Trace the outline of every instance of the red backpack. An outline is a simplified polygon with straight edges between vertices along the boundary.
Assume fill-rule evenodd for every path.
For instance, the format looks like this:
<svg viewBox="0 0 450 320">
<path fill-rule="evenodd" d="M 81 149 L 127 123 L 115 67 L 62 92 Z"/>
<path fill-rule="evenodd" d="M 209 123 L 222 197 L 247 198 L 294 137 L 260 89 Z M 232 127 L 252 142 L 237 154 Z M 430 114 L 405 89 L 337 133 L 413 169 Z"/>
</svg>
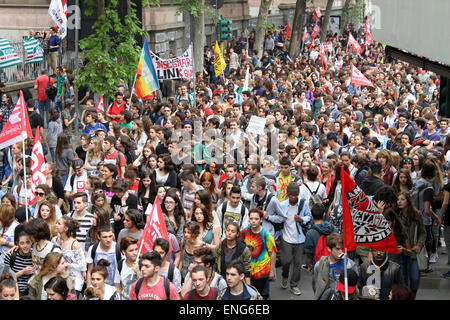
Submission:
<svg viewBox="0 0 450 320">
<path fill-rule="evenodd" d="M 316 264 L 319 261 L 322 256 L 329 256 L 330 254 L 326 244 L 326 235 L 321 235 L 318 240 L 317 244 L 316 244 L 314 260 Z"/>
</svg>

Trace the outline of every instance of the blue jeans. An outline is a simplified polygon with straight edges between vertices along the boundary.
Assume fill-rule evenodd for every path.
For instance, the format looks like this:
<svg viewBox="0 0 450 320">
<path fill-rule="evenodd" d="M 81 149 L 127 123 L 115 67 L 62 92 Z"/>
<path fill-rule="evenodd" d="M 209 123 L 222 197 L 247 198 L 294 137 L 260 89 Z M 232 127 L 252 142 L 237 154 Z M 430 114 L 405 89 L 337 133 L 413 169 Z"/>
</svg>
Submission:
<svg viewBox="0 0 450 320">
<path fill-rule="evenodd" d="M 68 177 L 68 175 L 62 175 L 63 182 L 63 186 L 64 188 L 67 181 Z"/>
<path fill-rule="evenodd" d="M 46 100 L 40 101 L 38 99 L 38 105 L 40 114 L 43 121 L 46 126 L 48 126 L 49 120 L 50 98 Z"/>
<path fill-rule="evenodd" d="M 418 264 L 417 259 L 414 259 L 408 256 L 402 255 L 402 261 L 401 268 L 402 274 L 404 278 L 404 284 L 407 286 L 416 294 L 419 287 L 420 277 L 420 273 Z"/>
<path fill-rule="evenodd" d="M 51 147 L 49 148 L 53 164 L 54 162 L 55 164 L 56 158 L 56 147 Z"/>
</svg>

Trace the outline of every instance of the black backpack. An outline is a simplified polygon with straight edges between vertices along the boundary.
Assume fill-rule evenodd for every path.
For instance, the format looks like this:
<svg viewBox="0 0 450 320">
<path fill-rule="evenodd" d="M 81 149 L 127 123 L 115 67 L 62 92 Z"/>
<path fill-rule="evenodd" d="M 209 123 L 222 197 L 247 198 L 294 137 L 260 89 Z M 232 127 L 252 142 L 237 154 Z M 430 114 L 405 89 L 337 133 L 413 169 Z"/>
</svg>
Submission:
<svg viewBox="0 0 450 320">
<path fill-rule="evenodd" d="M 222 205 L 222 230 L 224 230 L 224 215 L 225 215 L 228 203 L 228 201 L 225 201 Z M 241 203 L 241 212 L 240 227 L 242 224 L 243 218 L 245 214 L 245 209 L 246 209 L 243 203 Z"/>
<path fill-rule="evenodd" d="M 116 261 L 119 266 L 119 263 L 122 259 L 122 254 L 121 256 L 120 248 L 118 243 L 116 243 L 115 252 L 116 250 Z M 91 255 L 92 260 L 94 261 L 97 249 L 100 243 L 101 242 L 98 242 L 94 244 L 92 248 Z M 120 271 L 119 272 L 120 274 Z"/>
<path fill-rule="evenodd" d="M 163 277 L 164 281 L 164 287 L 167 300 L 170 300 L 170 282 L 168 278 Z M 139 278 L 136 283 L 135 290 L 136 300 L 139 300 L 138 295 L 143 282 L 146 279 L 144 278 Z"/>
</svg>

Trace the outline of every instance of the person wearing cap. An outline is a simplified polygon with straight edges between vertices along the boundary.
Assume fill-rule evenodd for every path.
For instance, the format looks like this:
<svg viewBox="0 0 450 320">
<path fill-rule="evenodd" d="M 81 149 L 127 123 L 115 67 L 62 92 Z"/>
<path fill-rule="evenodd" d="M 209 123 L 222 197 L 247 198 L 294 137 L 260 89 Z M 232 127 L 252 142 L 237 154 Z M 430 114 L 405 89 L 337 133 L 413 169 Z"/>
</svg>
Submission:
<svg viewBox="0 0 450 320">
<path fill-rule="evenodd" d="M 332 131 L 327 134 L 327 139 L 329 148 L 339 157 L 342 152 L 347 151 L 345 148 L 345 147 L 340 146 L 338 142 L 338 136 L 336 132 Z"/>
<path fill-rule="evenodd" d="M 372 285 L 365 285 L 360 291 L 359 301 L 360 300 L 380 300 L 380 291 L 376 286 Z"/>
<path fill-rule="evenodd" d="M 303 252 L 305 239 L 305 235 L 302 229 L 302 225 L 305 226 L 312 221 L 312 218 L 309 206 L 305 201 L 299 201 L 299 196 L 300 190 L 297 182 L 291 181 L 287 187 L 288 200 L 283 201 L 280 205 L 283 212 L 287 217 L 282 230 L 282 237 L 280 247 L 280 259 L 282 267 L 282 283 L 281 285 L 283 289 L 287 289 L 290 267 L 293 263 L 293 271 L 290 280 L 290 291 L 295 295 L 302 295 L 299 287 Z"/>
<path fill-rule="evenodd" d="M 344 273 L 343 235 L 336 233 L 331 233 L 326 238 L 326 246 L 329 252 L 329 256 L 322 256 L 319 261 L 316 262 L 313 273 L 313 282 L 314 300 L 330 300 L 335 294 L 337 282 L 338 282 L 342 273 Z M 353 260 L 346 258 L 345 260 L 347 271 L 352 270 L 358 273 L 357 265 Z"/>
<path fill-rule="evenodd" d="M 112 121 L 113 121 L 120 124 L 121 120 L 120 117 L 120 112 L 127 109 L 128 111 L 128 106 L 125 101 L 124 98 L 124 94 L 119 91 L 115 93 L 115 99 L 108 107 L 106 111 L 106 113 Z"/>
<path fill-rule="evenodd" d="M 61 46 L 61 42 L 58 35 L 56 34 L 58 29 L 56 26 L 52 26 L 50 29 L 49 47 L 48 60 L 48 64 L 54 75 L 56 71 L 58 60 L 59 49 Z"/>
<path fill-rule="evenodd" d="M 351 269 L 347 269 L 347 290 L 345 284 L 345 273 L 343 270 L 340 275 L 337 283 L 335 292 L 330 300 L 346 300 L 346 296 L 345 292 L 347 291 L 348 295 L 348 300 L 358 300 L 358 290 L 357 286 L 358 282 L 358 273 Z"/>
<path fill-rule="evenodd" d="M 380 290 L 380 300 L 389 300 L 389 294 L 394 284 L 403 284 L 403 279 L 401 272 L 400 265 L 388 259 L 387 253 L 381 250 L 370 248 L 370 259 L 360 265 L 360 277 L 358 285 L 361 288 L 367 285 L 373 285 Z"/>
</svg>

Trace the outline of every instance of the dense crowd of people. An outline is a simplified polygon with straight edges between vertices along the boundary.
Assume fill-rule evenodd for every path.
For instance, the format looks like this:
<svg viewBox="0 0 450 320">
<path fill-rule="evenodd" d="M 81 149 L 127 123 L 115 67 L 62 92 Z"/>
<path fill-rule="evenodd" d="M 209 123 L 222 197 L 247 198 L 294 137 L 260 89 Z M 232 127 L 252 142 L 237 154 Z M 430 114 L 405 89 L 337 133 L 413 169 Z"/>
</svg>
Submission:
<svg viewBox="0 0 450 320">
<path fill-rule="evenodd" d="M 449 261 L 450 229 L 448 209 L 450 190 L 447 178 L 450 144 L 448 120 L 439 115 L 439 76 L 409 64 L 387 58 L 381 44 L 366 45 L 363 33 L 348 25 L 341 36 L 329 34 L 327 40 L 334 48 L 325 55 L 326 67 L 319 58 L 319 46 L 306 42 L 299 57 L 274 58 L 275 45 L 287 42 L 284 29 L 267 34 L 261 59 L 253 48 L 254 35 L 231 38 L 223 52 L 228 68 L 216 78 L 213 65 L 213 48 L 205 48 L 205 72 L 196 74 L 196 82 L 186 79 L 162 81 L 160 90 L 149 99 L 140 99 L 120 80 L 113 101 L 102 111 L 97 108 L 92 91 L 87 84 L 74 93 L 72 71 L 62 66 L 56 68 L 56 97 L 50 102 L 45 89 L 53 80 L 45 69 L 36 81 L 37 101 L 25 93 L 31 129 L 40 127 L 47 168 L 46 184 L 38 185 L 34 191 L 37 200 L 27 211 L 25 205 L 32 197 L 32 179 L 28 156 L 25 182 L 22 158 L 31 154 L 33 139 L 17 143 L 1 151 L 0 167 L 3 190 L 0 209 L 0 262 L 2 266 L 0 282 L 1 299 L 73 300 L 78 299 L 124 300 L 254 300 L 269 299 L 277 268 L 282 268 L 280 286 L 295 295 L 301 295 L 300 280 L 303 268 L 311 275 L 315 300 L 344 300 L 347 286 L 348 299 L 412 300 L 419 289 L 421 272 L 428 272 L 439 257 L 438 250 L 442 231 Z M 399 248 L 399 255 L 362 247 L 344 255 L 340 172 L 341 166 L 376 204 L 389 223 Z M 160 205 L 169 237 L 155 239 L 152 251 L 139 256 L 139 241 L 157 199 Z M 355 66 L 375 85 L 358 87 L 350 84 L 350 63 Z M 14 106 L 10 96 L 3 93 L 0 111 L 3 128 Z M 347 45 L 349 32 L 365 47 L 362 55 L 356 54 Z M 255 133 L 254 119 L 264 120 L 264 132 Z M 80 146 L 75 131 L 80 128 Z"/>
</svg>

